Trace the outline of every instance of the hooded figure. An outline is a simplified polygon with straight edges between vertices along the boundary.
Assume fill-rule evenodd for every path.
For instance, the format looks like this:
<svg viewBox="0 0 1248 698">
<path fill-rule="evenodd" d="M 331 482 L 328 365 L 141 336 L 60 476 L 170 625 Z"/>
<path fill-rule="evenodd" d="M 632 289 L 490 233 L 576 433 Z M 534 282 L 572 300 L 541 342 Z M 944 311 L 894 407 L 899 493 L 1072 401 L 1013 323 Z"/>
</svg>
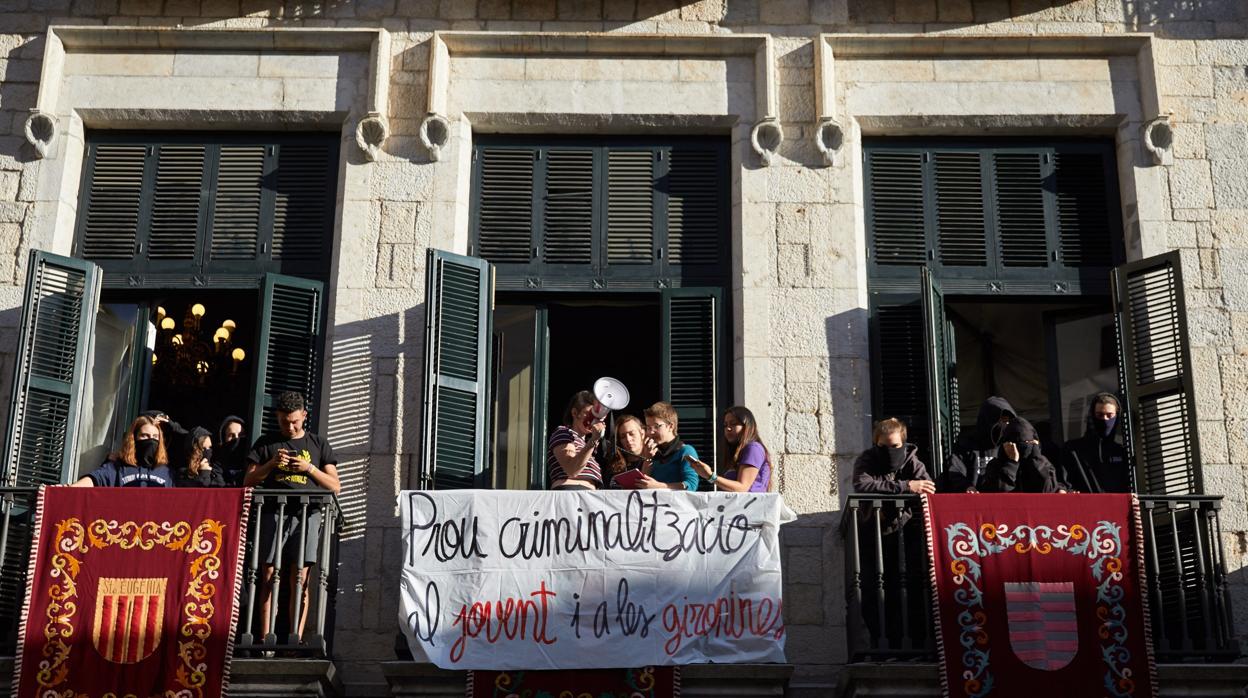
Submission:
<svg viewBox="0 0 1248 698">
<path fill-rule="evenodd" d="M 1016 418 L 1004 427 L 997 455 L 988 463 L 980 482 L 979 490 L 986 493 L 1006 493 L 1010 492 L 1043 493 L 1057 492 L 1060 488 L 1055 467 L 1041 452 L 1037 432 L 1030 422 L 1022 418 Z M 1017 459 L 1013 458 L 1006 444 L 1013 444 L 1017 451 Z"/>
<path fill-rule="evenodd" d="M 1090 402 L 1085 422 L 1087 427 L 1083 436 L 1066 442 L 1062 450 L 1062 479 L 1071 489 L 1086 493 L 1125 493 L 1131 491 L 1131 476 L 1126 449 L 1116 438 L 1120 431 L 1120 422 L 1123 417 L 1119 400 L 1112 393 L 1102 392 L 1094 396 Z"/>
<path fill-rule="evenodd" d="M 1017 413 L 1004 397 L 993 396 L 986 399 L 979 410 L 974 433 L 958 439 L 951 453 L 945 460 L 943 472 L 938 483 L 938 492 L 961 493 L 976 487 L 989 461 L 995 457 L 1005 426 L 1001 420 L 1003 416 L 1013 420 Z"/>
<path fill-rule="evenodd" d="M 862 453 L 856 461 L 853 469 L 852 484 L 855 493 L 880 494 L 910 494 L 909 480 L 932 480 L 918 456 L 918 449 L 914 444 L 906 443 L 901 447 L 873 446 Z M 884 522 L 882 533 L 887 534 L 899 529 L 912 518 L 913 513 L 908 506 L 898 511 L 893 520 Z M 870 512 L 864 508 L 863 513 Z"/>
<path fill-rule="evenodd" d="M 220 424 L 214 446 L 214 465 L 221 470 L 228 486 L 241 488 L 247 464 L 246 458 L 251 445 L 247 438 L 244 420 L 236 415 L 229 415 Z M 242 430 L 236 439 L 227 438 L 227 428 L 233 424 L 238 424 Z"/>
<path fill-rule="evenodd" d="M 175 483 L 179 487 L 225 487 L 225 482 L 221 472 L 213 463 L 213 447 L 198 448 L 203 439 L 212 437 L 209 431 L 201 427 L 194 427 L 189 433 L 186 439 L 174 473 Z M 192 472 L 192 466 L 197 470 Z"/>
</svg>

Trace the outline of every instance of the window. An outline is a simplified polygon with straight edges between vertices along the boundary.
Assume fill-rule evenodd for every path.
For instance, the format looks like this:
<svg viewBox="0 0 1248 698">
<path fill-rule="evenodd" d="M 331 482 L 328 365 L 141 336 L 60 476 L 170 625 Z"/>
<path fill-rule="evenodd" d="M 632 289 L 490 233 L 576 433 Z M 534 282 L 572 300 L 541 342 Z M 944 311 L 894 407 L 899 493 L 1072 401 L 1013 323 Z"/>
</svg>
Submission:
<svg viewBox="0 0 1248 698">
<path fill-rule="evenodd" d="M 1152 494 L 1188 494 L 1202 491 L 1178 253 L 1122 265 L 1112 144 L 1072 143 L 913 141 L 868 141 L 865 147 L 873 408 L 876 418 L 898 416 L 910 425 L 911 437 L 936 472 L 986 395 L 999 394 L 1016 401 L 992 370 L 1014 359 L 1014 386 L 1028 384 L 1016 409 L 1059 443 L 1071 419 L 1070 399 L 1111 387 L 1124 398 L 1127 449 L 1132 456 L 1137 492 Z M 1002 358 L 1024 346 L 1029 358 Z"/>
<path fill-rule="evenodd" d="M 255 285 L 257 275 L 271 271 L 325 280 L 329 272 L 327 249 L 331 246 L 337 183 L 338 138 L 333 135 L 245 134 L 94 134 L 88 136 L 75 255 L 97 263 L 104 270 L 106 287 L 157 287 L 190 283 L 194 277 L 198 286 Z"/>
<path fill-rule="evenodd" d="M 469 252 L 494 264 L 497 270 L 500 289 L 589 290 L 647 290 L 684 285 L 722 284 L 728 265 L 729 187 L 728 150 L 723 139 L 680 139 L 636 141 L 622 137 L 599 141 L 545 137 L 539 139 L 483 138 L 474 149 L 472 232 Z"/>
</svg>

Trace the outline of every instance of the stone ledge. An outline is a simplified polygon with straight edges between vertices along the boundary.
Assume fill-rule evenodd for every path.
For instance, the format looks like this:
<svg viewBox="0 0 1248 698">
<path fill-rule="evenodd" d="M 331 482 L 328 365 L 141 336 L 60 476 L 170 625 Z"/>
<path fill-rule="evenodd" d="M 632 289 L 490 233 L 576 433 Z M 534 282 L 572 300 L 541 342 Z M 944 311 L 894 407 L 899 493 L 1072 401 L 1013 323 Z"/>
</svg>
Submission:
<svg viewBox="0 0 1248 698">
<path fill-rule="evenodd" d="M 232 661 L 230 683 L 228 694 L 233 698 L 275 698 L 280 696 L 326 698 L 343 695 L 343 687 L 335 664 L 327 660 L 266 658 L 254 659 L 236 658 Z"/>
<path fill-rule="evenodd" d="M 838 674 L 836 694 L 837 698 L 864 698 L 870 696 L 888 696 L 892 698 L 917 698 L 940 694 L 940 683 L 936 663 L 887 662 L 883 663 L 861 663 L 848 665 Z M 1243 698 L 1248 687 L 1248 664 L 1159 664 L 1158 669 L 1159 697 L 1164 698 L 1196 697 L 1205 698 Z"/>
<path fill-rule="evenodd" d="M 681 667 L 681 696 L 784 696 L 793 670 L 791 664 L 696 664 Z M 406 661 L 381 662 L 382 671 L 394 696 L 433 698 L 460 698 L 465 694 L 466 672 L 440 669 L 433 665 Z"/>
</svg>

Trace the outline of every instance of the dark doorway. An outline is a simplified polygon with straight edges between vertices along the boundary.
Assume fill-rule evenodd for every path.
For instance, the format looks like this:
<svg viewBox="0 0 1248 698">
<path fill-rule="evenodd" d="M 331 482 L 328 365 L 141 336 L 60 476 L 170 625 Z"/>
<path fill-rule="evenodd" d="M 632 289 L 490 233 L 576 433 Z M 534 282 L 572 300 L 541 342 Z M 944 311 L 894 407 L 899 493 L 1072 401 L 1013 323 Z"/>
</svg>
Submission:
<svg viewBox="0 0 1248 698">
<path fill-rule="evenodd" d="M 96 321 L 96 336 L 86 397 L 91 407 L 80 429 L 80 472 L 94 468 L 113 450 L 134 416 L 150 408 L 164 411 L 187 431 L 199 425 L 215 434 L 223 417 L 233 414 L 248 418 L 251 401 L 252 363 L 256 350 L 257 295 L 255 291 L 161 291 L 105 292 Z"/>
<path fill-rule="evenodd" d="M 987 396 L 1003 395 L 1019 413 L 1035 425 L 1043 443 L 1051 447 L 1082 434 L 1084 414 L 1088 399 L 1100 391 L 1118 392 L 1113 318 L 1108 299 L 1091 297 L 1065 303 L 1054 303 L 1038 299 L 1003 299 L 989 302 L 981 298 L 947 298 L 947 316 L 952 319 L 956 338 L 959 423 L 963 430 L 973 429 L 979 407 Z"/>
<path fill-rule="evenodd" d="M 656 300 L 631 302 L 550 304 L 549 309 L 549 387 L 548 424 L 551 429 L 563 422 L 563 413 L 571 396 L 578 391 L 591 389 L 595 380 L 603 376 L 611 376 L 623 382 L 630 392 L 631 400 L 626 412 L 641 416 L 642 410 L 660 399 L 662 395 L 659 348 L 660 309 Z"/>
</svg>

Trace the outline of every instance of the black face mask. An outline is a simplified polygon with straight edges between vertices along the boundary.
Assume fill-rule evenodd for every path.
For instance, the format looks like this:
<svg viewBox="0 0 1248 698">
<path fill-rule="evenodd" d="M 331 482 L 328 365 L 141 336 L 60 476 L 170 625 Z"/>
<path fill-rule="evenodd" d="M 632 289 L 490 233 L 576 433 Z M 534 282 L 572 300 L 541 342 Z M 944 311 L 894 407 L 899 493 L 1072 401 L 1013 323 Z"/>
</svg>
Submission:
<svg viewBox="0 0 1248 698">
<path fill-rule="evenodd" d="M 1020 460 L 1031 458 L 1037 455 L 1038 448 L 1035 444 L 1027 443 L 1018 444 Z"/>
<path fill-rule="evenodd" d="M 890 471 L 895 472 L 900 470 L 905 463 L 907 454 L 904 446 L 895 448 L 887 446 L 883 446 L 877 445 L 876 447 L 880 454 L 888 464 Z"/>
<path fill-rule="evenodd" d="M 203 450 L 201 457 L 206 460 L 210 463 L 213 461 L 213 455 L 214 453 L 213 448 L 210 447 Z"/>
<path fill-rule="evenodd" d="M 136 463 L 139 467 L 152 468 L 156 467 L 156 457 L 159 446 L 159 441 L 155 439 L 135 441 L 135 453 Z"/>
</svg>

